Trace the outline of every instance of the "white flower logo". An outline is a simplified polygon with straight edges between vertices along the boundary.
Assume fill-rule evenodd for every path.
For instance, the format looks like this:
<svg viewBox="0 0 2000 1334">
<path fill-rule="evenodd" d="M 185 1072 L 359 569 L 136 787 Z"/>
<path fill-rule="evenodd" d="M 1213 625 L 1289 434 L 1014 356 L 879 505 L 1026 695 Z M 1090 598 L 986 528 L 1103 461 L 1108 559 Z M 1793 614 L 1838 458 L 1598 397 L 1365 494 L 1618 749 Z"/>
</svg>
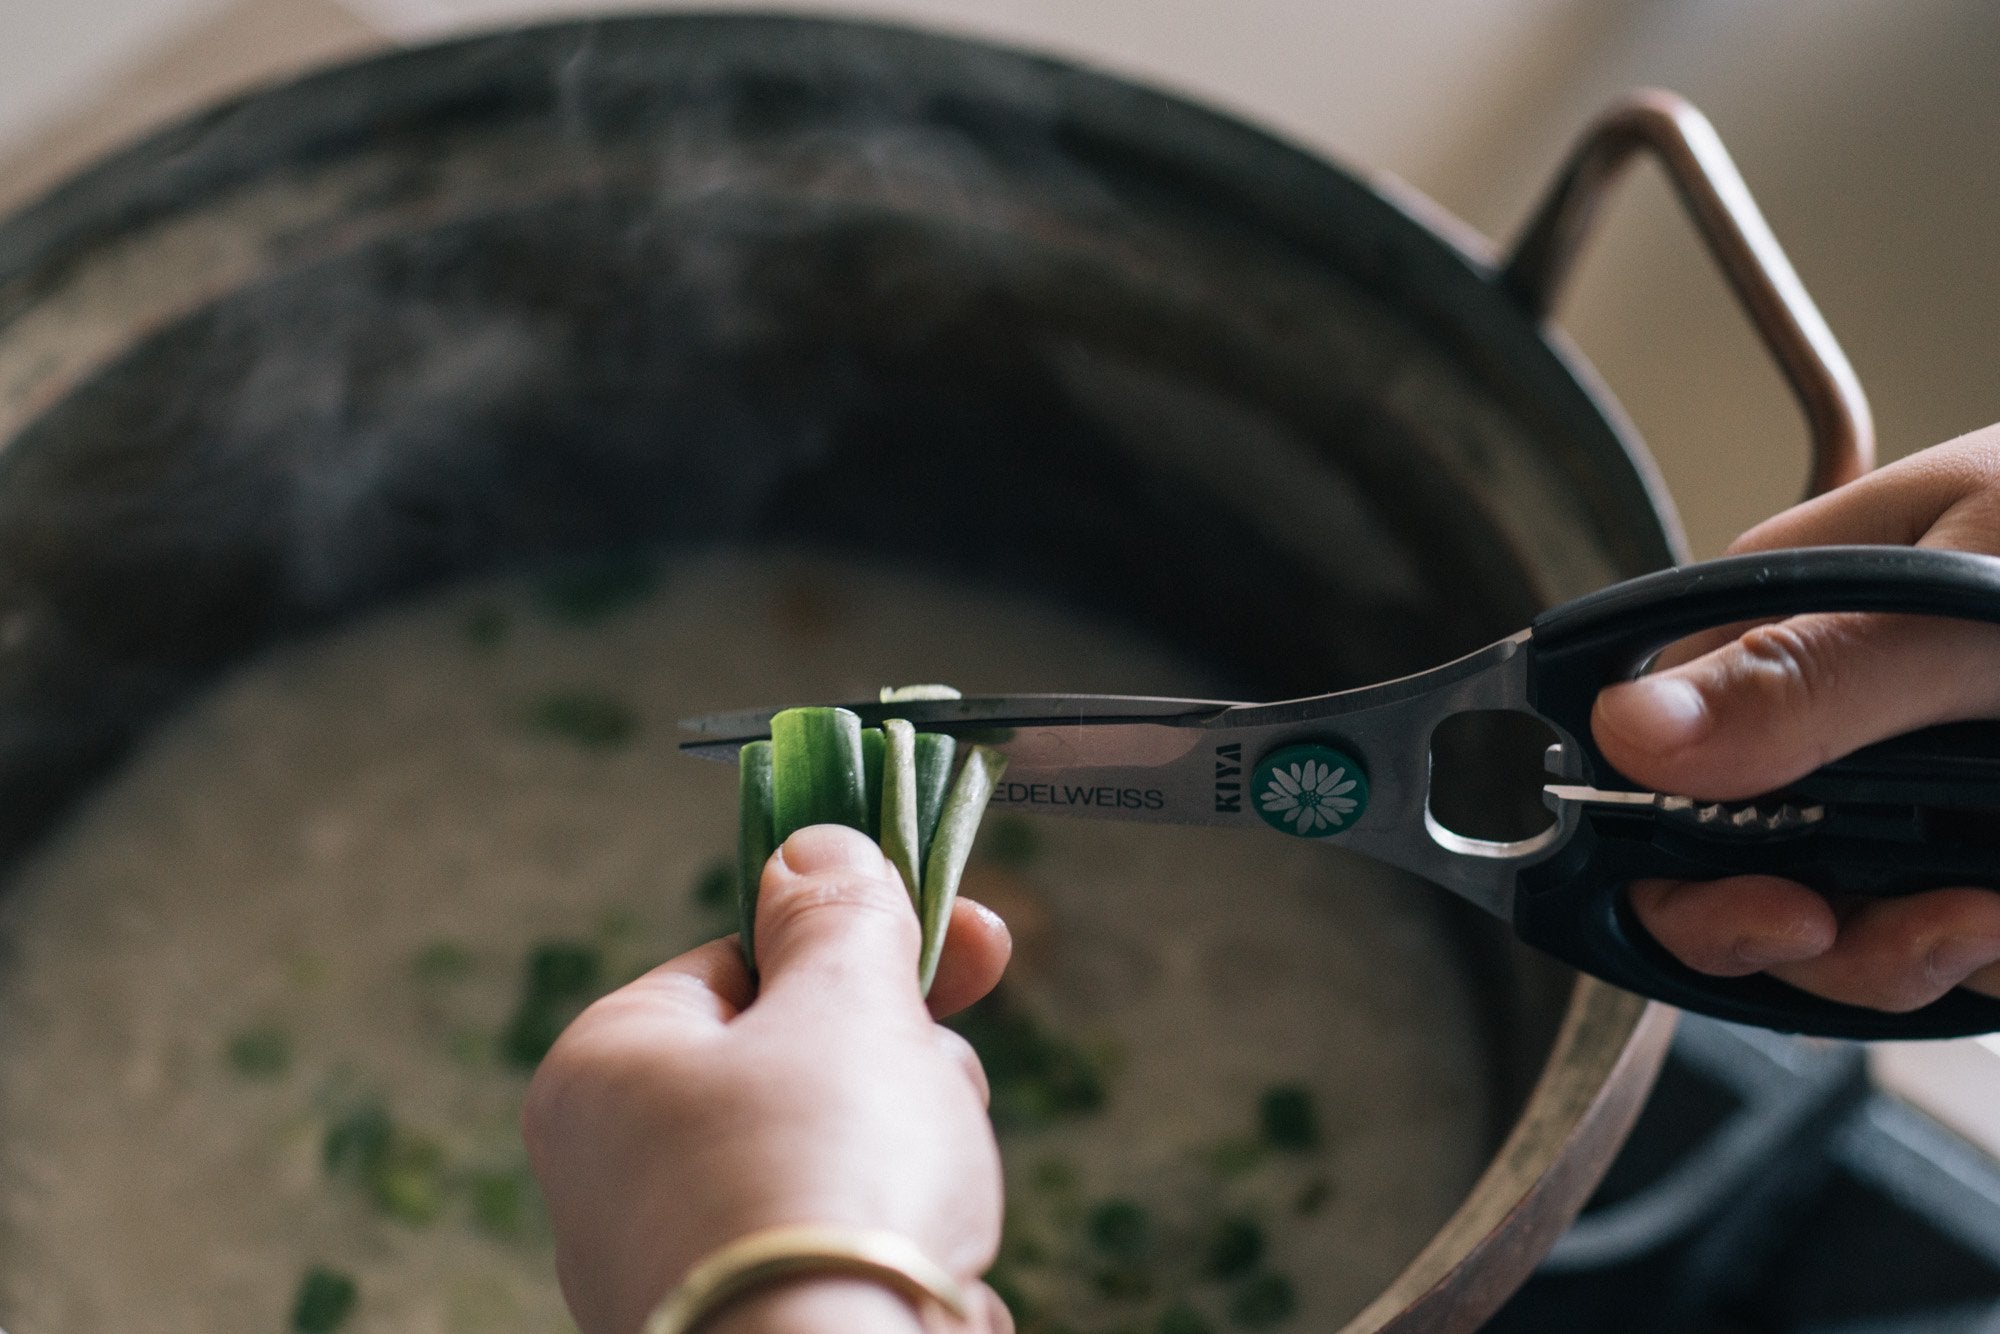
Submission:
<svg viewBox="0 0 2000 1334">
<path fill-rule="evenodd" d="M 1275 768 L 1270 772 L 1268 785 L 1261 795 L 1261 809 L 1276 816 L 1281 811 L 1283 823 L 1296 826 L 1293 832 L 1303 835 L 1310 834 L 1321 826 L 1340 827 L 1359 804 L 1346 794 L 1356 789 L 1357 782 L 1344 767 L 1334 767 L 1317 760 L 1309 760 Z"/>
</svg>

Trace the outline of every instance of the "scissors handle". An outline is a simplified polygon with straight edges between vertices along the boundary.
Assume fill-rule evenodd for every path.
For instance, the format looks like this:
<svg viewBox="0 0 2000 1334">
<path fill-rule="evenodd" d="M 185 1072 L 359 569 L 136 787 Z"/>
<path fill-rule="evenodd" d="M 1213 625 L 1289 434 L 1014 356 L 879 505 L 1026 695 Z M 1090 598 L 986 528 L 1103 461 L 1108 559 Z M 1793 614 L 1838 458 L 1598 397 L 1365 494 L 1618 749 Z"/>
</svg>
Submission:
<svg viewBox="0 0 2000 1334">
<path fill-rule="evenodd" d="M 1765 975 L 1720 979 L 1687 968 L 1653 940 L 1636 919 L 1623 887 L 1635 878 L 1711 879 L 1744 872 L 1784 875 L 1826 892 L 1890 897 L 1956 884 L 2000 888 L 2000 724 L 1977 723 L 1924 729 L 1856 752 L 1790 785 L 1775 799 L 1728 808 L 1583 805 L 1575 834 L 1555 856 L 1518 874 L 1514 926 L 1522 939 L 1617 985 L 1705 1014 L 1779 1030 L 1846 1038 L 1946 1037 L 2000 1031 L 2000 1000 L 1959 989 L 1916 1011 L 1892 1014 L 1819 998 Z M 1603 758 L 1590 734 L 1589 713 L 1600 688 L 1636 674 L 1660 649 L 1692 633 L 1732 623 L 1814 612 L 1884 612 L 1922 614 L 2000 624 L 2000 558 L 1903 546 L 1805 548 L 1727 558 L 1640 577 L 1553 609 L 1536 620 L 1531 635 L 1528 696 L 1531 706 L 1566 733 L 1583 782 L 1601 789 L 1636 789 Z"/>
</svg>

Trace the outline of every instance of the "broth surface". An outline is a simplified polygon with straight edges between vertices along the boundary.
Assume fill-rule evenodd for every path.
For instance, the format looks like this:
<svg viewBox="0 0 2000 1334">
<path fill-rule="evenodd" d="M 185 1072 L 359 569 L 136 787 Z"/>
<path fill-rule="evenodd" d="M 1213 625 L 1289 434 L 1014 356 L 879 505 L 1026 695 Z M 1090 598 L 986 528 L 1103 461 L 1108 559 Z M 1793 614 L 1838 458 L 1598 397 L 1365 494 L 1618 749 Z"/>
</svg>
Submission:
<svg viewBox="0 0 2000 1334">
<path fill-rule="evenodd" d="M 871 696 L 882 683 L 946 680 L 962 688 L 1208 695 L 1199 674 L 1147 647 L 1043 607 L 823 557 L 715 555 L 450 589 L 257 658 L 155 731 L 0 895 L 0 1325 L 12 1334 L 286 1329 L 303 1273 L 317 1265 L 355 1279 L 354 1334 L 569 1331 L 515 1128 L 526 1075 L 505 1053 L 531 950 L 558 941 L 596 961 L 600 990 L 734 924 L 713 875 L 733 858 L 736 786 L 728 770 L 679 757 L 676 719 L 724 707 Z M 1214 1326 L 1330 1330 L 1376 1295 L 1458 1204 L 1498 1137 L 1472 996 L 1440 927 L 1432 890 L 1368 863 L 1273 835 L 1020 818 L 994 810 L 964 889 L 1008 916 L 1019 947 L 995 1030 L 1096 1080 L 1102 1097 L 1048 1105 L 1031 1077 L 1002 1109 L 1010 1220 L 1002 1277 L 1039 1329 L 1146 1329 L 1183 1301 Z M 393 1173 L 356 1176 L 357 1128 L 387 1124 Z M 1262 1242 L 1248 1265 L 1219 1261 L 1218 1237 Z"/>
</svg>

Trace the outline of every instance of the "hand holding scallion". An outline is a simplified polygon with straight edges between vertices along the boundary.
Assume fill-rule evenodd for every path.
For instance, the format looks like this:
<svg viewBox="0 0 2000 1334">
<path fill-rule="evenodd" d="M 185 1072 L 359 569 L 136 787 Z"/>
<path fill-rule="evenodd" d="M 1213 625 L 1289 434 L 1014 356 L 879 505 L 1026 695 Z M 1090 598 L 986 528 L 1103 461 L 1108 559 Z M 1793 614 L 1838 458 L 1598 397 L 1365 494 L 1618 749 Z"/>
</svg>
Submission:
<svg viewBox="0 0 2000 1334">
<path fill-rule="evenodd" d="M 998 1247 L 1001 1219 L 1001 1165 L 985 1109 L 986 1081 L 965 1040 L 932 1021 L 983 996 L 999 978 L 1010 948 L 1000 920 L 971 902 L 956 902 L 926 1008 L 917 980 L 921 932 L 901 873 L 867 837 L 841 827 L 813 826 L 790 836 L 760 870 L 755 907 L 756 981 L 733 937 L 694 949 L 593 1005 L 562 1035 L 535 1076 L 524 1112 L 524 1133 L 547 1200 L 563 1289 L 583 1334 L 630 1334 L 695 1261 L 726 1243 L 774 1224 L 822 1223 L 894 1230 L 966 1282 L 985 1272 Z M 858 1280 L 809 1277 L 745 1298 L 704 1327 L 704 1334 L 921 1329 L 915 1310 L 886 1289 Z M 975 1334 L 1003 1334 L 1012 1326 L 997 1297 L 977 1285 Z"/>
</svg>

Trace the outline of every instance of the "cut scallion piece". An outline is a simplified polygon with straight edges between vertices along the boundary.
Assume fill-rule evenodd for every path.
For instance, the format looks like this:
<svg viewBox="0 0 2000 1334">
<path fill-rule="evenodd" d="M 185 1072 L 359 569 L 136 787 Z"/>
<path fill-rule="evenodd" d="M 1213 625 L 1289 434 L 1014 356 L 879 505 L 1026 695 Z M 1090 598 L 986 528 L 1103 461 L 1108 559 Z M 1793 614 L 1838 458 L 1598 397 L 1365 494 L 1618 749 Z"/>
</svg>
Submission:
<svg viewBox="0 0 2000 1334">
<path fill-rule="evenodd" d="M 993 747 L 972 746 L 944 803 L 925 862 L 922 889 L 922 950 L 919 966 L 920 986 L 927 995 L 934 978 L 961 877 L 981 818 L 1007 760 Z"/>
<path fill-rule="evenodd" d="M 918 859 L 920 866 L 926 861 L 951 782 L 956 749 L 956 739 L 946 734 L 919 732 L 915 738 L 915 753 L 919 839 Z"/>
<path fill-rule="evenodd" d="M 888 719 L 880 729 L 862 729 L 854 712 L 819 706 L 783 710 L 772 717 L 770 740 L 747 743 L 740 751 L 739 905 L 744 956 L 754 971 L 754 919 L 760 874 L 773 851 L 798 829 L 828 823 L 847 825 L 874 837 L 902 879 L 923 929 L 918 973 L 925 993 L 933 981 L 960 880 L 982 815 L 1006 760 L 994 749 L 975 745 L 953 776 L 956 745 L 950 736 L 917 732 L 907 720 Z M 958 698 L 948 687 L 922 686 L 882 692 L 885 700 Z"/>
<path fill-rule="evenodd" d="M 889 861 L 899 870 L 914 909 L 921 910 L 921 857 L 922 841 L 916 751 L 917 735 L 909 722 L 894 718 L 884 722 L 885 747 L 882 768 L 882 797 L 878 841 Z"/>
<path fill-rule="evenodd" d="M 296 1334 L 333 1334 L 346 1322 L 354 1307 L 358 1296 L 358 1286 L 352 1277 L 343 1272 L 315 1265 L 302 1278 L 294 1298 L 291 1325 Z"/>
<path fill-rule="evenodd" d="M 883 768 L 885 748 L 885 736 L 882 728 L 865 728 L 860 731 L 865 814 L 862 830 L 867 833 L 881 828 L 883 793 Z"/>
<path fill-rule="evenodd" d="M 772 719 L 772 785 L 775 844 L 781 844 L 798 829 L 821 824 L 841 824 L 873 835 L 867 824 L 866 771 L 859 719 L 854 713 L 839 708 L 799 708 L 783 710 Z"/>
<path fill-rule="evenodd" d="M 761 740 L 744 745 L 739 753 L 739 788 L 740 796 L 738 873 L 737 884 L 740 941 L 746 965 L 755 973 L 754 932 L 757 899 L 762 872 L 777 845 L 774 831 L 772 742 Z"/>
<path fill-rule="evenodd" d="M 884 687 L 880 692 L 880 703 L 893 703 L 920 701 L 953 700 L 962 698 L 961 692 L 950 686 L 938 684 L 916 684 L 898 687 Z"/>
</svg>

